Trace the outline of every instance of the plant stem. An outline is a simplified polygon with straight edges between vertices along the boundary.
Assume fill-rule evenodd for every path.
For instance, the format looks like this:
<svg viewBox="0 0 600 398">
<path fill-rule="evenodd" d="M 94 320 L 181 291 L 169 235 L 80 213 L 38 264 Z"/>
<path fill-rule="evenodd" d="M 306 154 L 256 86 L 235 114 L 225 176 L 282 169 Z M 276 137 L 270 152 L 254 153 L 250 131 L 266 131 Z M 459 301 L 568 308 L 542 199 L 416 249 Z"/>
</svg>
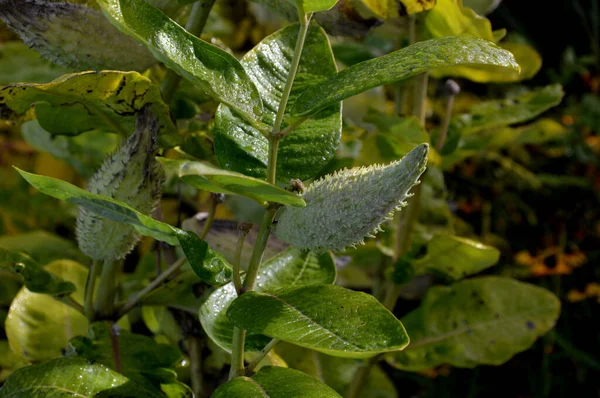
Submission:
<svg viewBox="0 0 600 398">
<path fill-rule="evenodd" d="M 121 371 L 120 348 L 119 343 L 119 326 L 111 322 L 110 326 L 110 330 L 111 342 L 113 357 L 115 365 L 115 369 L 119 374 Z"/>
<path fill-rule="evenodd" d="M 214 195 L 210 194 L 210 206 L 207 219 L 206 220 L 202 231 L 200 235 L 199 234 L 200 239 L 205 239 L 205 238 L 210 230 L 214 221 L 216 210 L 218 203 Z"/>
<path fill-rule="evenodd" d="M 281 342 L 282 341 L 276 338 L 273 338 L 260 352 L 248 365 L 245 370 L 247 375 L 250 374 L 253 370 L 265 357 L 275 346 Z"/>
<path fill-rule="evenodd" d="M 190 363 L 190 371 L 191 385 L 194 396 L 200 398 L 205 396 L 204 387 L 204 383 L 202 371 L 201 342 L 200 338 L 197 336 L 189 336 L 187 339 L 187 346 Z"/>
<path fill-rule="evenodd" d="M 236 292 L 238 296 L 242 294 L 243 290 L 240 273 L 241 257 L 244 245 L 245 240 L 252 226 L 251 224 L 245 223 L 240 223 L 238 226 L 238 239 L 235 256 L 233 267 L 233 281 L 235 288 Z"/>
<path fill-rule="evenodd" d="M 267 180 L 274 185 L 276 179 L 276 174 L 278 143 L 282 138 L 280 133 L 287 104 L 296 75 L 309 25 L 311 14 L 305 14 L 299 9 L 300 29 L 290 67 L 290 71 L 285 84 L 273 128 L 269 138 L 269 147 L 270 147 L 267 170 Z M 250 291 L 254 290 L 258 272 L 268 240 L 277 208 L 270 206 L 264 215 L 243 284 L 243 291 Z M 244 363 L 245 339 L 246 331 L 234 326 L 232 348 L 232 361 L 229 380 L 245 374 Z"/>
<path fill-rule="evenodd" d="M 186 26 L 186 30 L 191 34 L 195 36 L 200 36 L 204 28 L 210 12 L 216 0 L 200 0 L 193 4 Z M 173 71 L 169 69 L 166 74 L 161 86 L 162 95 L 164 100 L 167 104 L 171 103 L 173 96 L 182 78 Z"/>
<path fill-rule="evenodd" d="M 359 398 L 361 393 L 364 385 L 373 365 L 376 359 L 372 358 L 367 360 L 363 366 L 354 374 L 351 384 L 344 398 Z"/>
<path fill-rule="evenodd" d="M 274 137 L 278 136 L 280 132 L 288 101 L 295 78 L 298 68 L 307 33 L 310 26 L 309 22 L 312 14 L 300 15 L 300 31 L 299 31 L 290 67 L 290 71 L 285 85 L 283 90 L 281 99 L 275 120 L 271 136 Z"/>
<path fill-rule="evenodd" d="M 100 269 L 98 260 L 93 260 L 92 264 L 89 271 L 88 276 L 86 283 L 84 297 L 84 313 L 87 318 L 90 322 L 93 321 L 95 315 L 94 310 L 93 302 L 94 292 L 97 276 Z"/>
<path fill-rule="evenodd" d="M 66 297 L 55 298 L 59 301 L 65 304 L 79 312 L 85 315 L 85 312 L 84 307 L 77 302 L 71 297 L 73 296 L 64 296 Z"/>
<path fill-rule="evenodd" d="M 111 319 L 114 311 L 114 302 L 118 280 L 121 270 L 122 261 L 104 261 L 100 274 L 100 279 L 96 297 L 95 306 L 96 318 L 103 319 Z"/>
<path fill-rule="evenodd" d="M 183 257 L 171 265 L 162 273 L 124 305 L 120 308 L 115 319 L 119 319 L 130 311 L 146 296 L 153 291 L 158 287 L 167 279 L 177 271 L 187 260 L 187 258 Z"/>
</svg>

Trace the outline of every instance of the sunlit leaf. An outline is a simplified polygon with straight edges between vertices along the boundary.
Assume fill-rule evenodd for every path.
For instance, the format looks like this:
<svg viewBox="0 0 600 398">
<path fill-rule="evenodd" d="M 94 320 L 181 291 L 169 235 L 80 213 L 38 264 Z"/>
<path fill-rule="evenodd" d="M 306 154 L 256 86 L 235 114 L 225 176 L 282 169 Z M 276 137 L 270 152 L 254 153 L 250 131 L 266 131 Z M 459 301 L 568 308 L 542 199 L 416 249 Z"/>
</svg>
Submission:
<svg viewBox="0 0 600 398">
<path fill-rule="evenodd" d="M 292 116 L 299 119 L 309 116 L 326 107 L 379 85 L 388 84 L 408 78 L 429 70 L 441 67 L 457 65 L 486 65 L 503 69 L 520 70 L 511 53 L 488 41 L 468 36 L 460 37 L 447 37 L 419 42 L 410 46 L 383 56 L 356 64 L 340 72 L 328 79 L 309 88 L 300 95 L 293 105 Z"/>
<path fill-rule="evenodd" d="M 383 352 L 397 351 L 403 349 L 409 342 L 408 336 L 400 322 L 371 295 L 346 289 L 333 285 L 313 285 L 283 289 L 270 293 L 246 292 L 235 300 L 228 309 L 227 315 L 237 327 L 256 333 L 262 334 L 331 355 L 352 358 L 369 358 Z"/>
<path fill-rule="evenodd" d="M 236 58 L 227 52 L 202 40 L 191 34 L 159 10 L 143 0 L 99 0 L 98 2 L 107 16 L 121 31 L 133 37 L 148 47 L 154 56 L 166 65 L 219 101 L 235 109 L 251 121 L 259 121 L 262 113 L 262 103 L 256 88 Z"/>
<path fill-rule="evenodd" d="M 288 287 L 294 287 L 318 284 L 326 284 L 335 282 L 336 271 L 334 263 L 329 253 L 319 255 L 294 248 L 289 248 L 281 253 L 269 259 L 261 265 L 257 279 L 256 291 L 261 292 L 269 292 Z M 208 336 L 218 345 L 225 350 L 230 352 L 232 345 L 233 325 L 226 314 L 228 308 L 238 295 L 232 282 L 214 291 L 200 309 L 200 321 Z M 270 340 L 264 336 L 250 333 L 246 338 L 246 351 L 259 351 Z"/>
<path fill-rule="evenodd" d="M 305 206 L 304 201 L 297 195 L 261 180 L 238 173 L 221 169 L 207 162 L 192 161 L 184 160 L 176 160 L 160 158 L 161 162 L 167 167 L 172 167 L 176 169 L 176 173 L 182 181 L 199 189 L 213 192 L 246 196 L 251 198 L 257 201 L 261 204 L 266 201 L 295 206 Z"/>
<path fill-rule="evenodd" d="M 169 108 L 163 103 L 159 87 L 137 72 L 102 71 L 104 72 L 84 72 L 66 75 L 47 84 L 36 84 L 14 83 L 0 89 L 0 101 L 17 113 L 24 113 L 34 104 L 39 124 L 51 134 L 75 135 L 88 131 L 97 130 L 128 135 L 134 131 L 135 114 L 141 111 L 146 104 L 152 104 L 152 110 L 159 120 L 159 134 L 162 145 L 174 147 L 179 141 L 178 131 L 171 117 Z"/>
<path fill-rule="evenodd" d="M 33 398 L 52 397 L 74 397 L 89 398 L 112 397 L 147 398 L 164 398 L 164 395 L 149 390 L 101 364 L 89 362 L 82 358 L 72 357 L 55 359 L 41 364 L 22 368 L 14 372 L 8 379 L 0 391 L 0 398 L 11 398 L 25 396 Z"/>
<path fill-rule="evenodd" d="M 339 101 L 332 103 L 312 119 L 305 122 L 280 142 L 277 160 L 277 180 L 287 183 L 293 178 L 306 179 L 314 177 L 333 157 L 340 140 L 341 130 L 341 106 Z M 273 126 L 281 98 L 285 80 L 290 68 L 299 28 L 297 23 L 276 32 L 262 40 L 256 47 L 245 55 L 241 62 L 259 91 L 264 103 L 265 109 L 262 121 L 269 129 Z M 259 178 L 266 178 L 266 173 L 268 158 L 268 141 L 262 133 L 239 117 L 226 106 L 221 105 L 216 115 L 214 135 L 217 160 L 223 168 Z M 298 95 L 308 87 L 336 73 L 336 68 L 327 36 L 324 31 L 315 24 L 311 24 L 306 38 L 301 60 L 292 89 L 289 102 L 292 103 Z M 289 125 L 285 117 L 283 127 Z M 287 106 L 286 117 L 291 107 Z"/>
<path fill-rule="evenodd" d="M 19 356 L 28 361 L 40 361 L 60 357 L 67 346 L 68 340 L 77 335 L 86 335 L 88 326 L 88 321 L 83 315 L 65 304 L 51 299 L 45 294 L 35 293 L 24 287 L 17 295 L 11 304 L 5 327 L 6 332 L 11 349 Z M 51 273 L 54 277 L 66 280 L 76 290 L 71 297 L 79 304 L 83 304 L 84 289 L 88 272 L 87 268 L 78 263 L 68 260 L 57 260 L 46 267 L 45 271 Z"/>
</svg>

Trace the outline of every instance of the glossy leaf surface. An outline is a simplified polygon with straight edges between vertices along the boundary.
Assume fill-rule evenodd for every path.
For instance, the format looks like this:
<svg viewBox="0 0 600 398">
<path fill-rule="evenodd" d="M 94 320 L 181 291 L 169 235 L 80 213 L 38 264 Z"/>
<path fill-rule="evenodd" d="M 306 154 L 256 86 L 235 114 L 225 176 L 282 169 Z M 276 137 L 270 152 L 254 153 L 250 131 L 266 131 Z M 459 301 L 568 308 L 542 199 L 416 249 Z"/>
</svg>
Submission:
<svg viewBox="0 0 600 398">
<path fill-rule="evenodd" d="M 235 57 L 225 51 L 202 40 L 189 33 L 159 10 L 143 0 L 99 0 L 98 2 L 105 13 L 122 32 L 132 36 L 147 47 L 157 59 L 216 99 L 235 109 L 251 121 L 258 121 L 262 112 L 262 103 L 257 90 L 244 69 Z"/>
<path fill-rule="evenodd" d="M 538 337 L 544 334 L 554 326 L 560 311 L 560 301 L 549 291 L 535 286 L 507 278 L 495 277 L 482 277 L 462 281 L 448 287 L 435 287 L 430 289 L 421 306 L 402 319 L 411 337 L 411 344 L 402 352 L 393 354 L 386 357 L 389 363 L 400 369 L 415 371 L 432 368 L 444 363 L 459 367 L 473 367 L 480 364 L 497 365 L 504 363 L 514 355 L 530 347 Z"/>
<path fill-rule="evenodd" d="M 488 41 L 468 36 L 448 37 L 423 41 L 383 56 L 356 64 L 317 84 L 305 90 L 294 103 L 292 113 L 295 118 L 307 117 L 328 106 L 377 86 L 391 83 L 405 79 L 435 68 L 457 65 L 489 65 L 504 69 L 519 70 L 519 67 L 511 53 Z"/>
<path fill-rule="evenodd" d="M 41 364 L 22 368 L 14 372 L 0 390 L 0 398 L 26 397 L 31 398 L 72 398 L 76 397 L 81 398 L 120 397 L 139 398 L 160 398 L 165 396 L 147 390 L 138 384 L 131 381 L 124 376 L 98 363 L 90 363 L 82 358 L 71 357 L 55 359 Z"/>
<path fill-rule="evenodd" d="M 277 163 L 277 180 L 288 183 L 291 178 L 307 179 L 315 176 L 333 157 L 340 140 L 341 130 L 341 106 L 339 101 L 334 101 L 312 119 L 306 121 L 280 142 Z M 262 120 L 269 133 L 274 123 L 284 87 L 290 68 L 299 28 L 297 23 L 276 32 L 262 40 L 256 47 L 245 55 L 241 62 L 259 91 L 265 108 Z M 268 159 L 268 142 L 263 133 L 246 122 L 226 106 L 221 105 L 216 115 L 214 135 L 216 157 L 223 168 L 259 178 L 265 178 Z M 315 24 L 311 24 L 304 45 L 302 56 L 291 93 L 283 125 L 283 129 L 288 125 L 287 120 L 291 108 L 290 104 L 308 87 L 334 75 L 337 71 L 327 36 L 323 30 Z"/>
<path fill-rule="evenodd" d="M 268 366 L 260 369 L 255 375 L 250 378 L 246 377 L 239 377 L 232 380 L 218 388 L 212 395 L 213 398 L 287 398 L 291 397 L 304 398 L 312 398 L 316 397 L 329 398 L 341 398 L 336 392 L 326 385 L 300 371 L 281 367 L 272 367 Z"/>
<path fill-rule="evenodd" d="M 492 266 L 498 262 L 501 253 L 497 249 L 472 240 L 451 235 L 440 234 L 434 236 L 427 246 L 427 254 L 423 257 L 411 263 L 417 274 L 432 272 L 441 274 L 455 280 L 461 279 L 469 275 L 478 273 Z"/>
<path fill-rule="evenodd" d="M 240 195 L 252 198 L 261 204 L 266 201 L 301 207 L 305 205 L 304 201 L 297 195 L 291 192 L 270 184 L 265 181 L 250 177 L 243 174 L 221 169 L 207 162 L 192 161 L 184 160 L 175 160 L 160 158 L 161 161 L 165 167 L 174 167 L 177 171 L 176 173 L 182 181 L 199 189 L 214 192 L 228 194 Z"/>
<path fill-rule="evenodd" d="M 119 330 L 116 337 L 119 348 L 119 373 L 150 390 L 160 391 L 161 384 L 170 384 L 176 382 L 177 377 L 174 371 L 177 364 L 181 359 L 181 353 L 175 348 L 169 345 L 156 343 L 151 337 L 131 333 L 125 330 Z M 111 325 L 106 322 L 92 324 L 90 332 L 92 338 L 77 336 L 69 342 L 69 354 L 86 359 L 90 362 L 104 365 L 111 369 L 115 370 L 111 332 Z"/>
<path fill-rule="evenodd" d="M 256 333 L 261 333 L 271 337 L 335 356 L 355 358 L 367 358 L 383 352 L 402 350 L 409 342 L 408 336 L 401 323 L 371 295 L 353 291 L 334 285 L 316 285 L 280 290 L 270 293 L 248 292 L 237 298 L 228 309 L 227 315 L 237 327 Z"/>
<path fill-rule="evenodd" d="M 257 279 L 256 291 L 261 292 L 269 292 L 288 287 L 294 287 L 319 284 L 330 284 L 335 281 L 336 271 L 331 255 L 327 253 L 319 255 L 294 248 L 289 248 L 266 261 L 261 265 Z M 200 321 L 205 331 L 214 342 L 227 351 L 231 351 L 233 325 L 226 314 L 228 307 L 238 297 L 232 282 L 216 290 L 200 308 Z M 264 336 L 250 333 L 246 338 L 246 351 L 256 351 L 262 349 L 269 339 Z"/>
<path fill-rule="evenodd" d="M 5 103 L 9 108 L 18 113 L 25 113 L 34 103 L 36 115 L 41 126 L 51 134 L 75 135 L 88 131 L 96 130 L 129 135 L 134 131 L 135 115 L 147 104 L 152 104 L 152 110 L 159 120 L 159 134 L 162 145 L 169 146 L 177 145 L 179 139 L 176 127 L 171 117 L 169 108 L 163 103 L 159 87 L 137 72 L 102 71 L 104 72 L 84 72 L 66 75 L 49 83 L 37 84 L 15 83 L 0 89 L 0 103 Z"/>
</svg>

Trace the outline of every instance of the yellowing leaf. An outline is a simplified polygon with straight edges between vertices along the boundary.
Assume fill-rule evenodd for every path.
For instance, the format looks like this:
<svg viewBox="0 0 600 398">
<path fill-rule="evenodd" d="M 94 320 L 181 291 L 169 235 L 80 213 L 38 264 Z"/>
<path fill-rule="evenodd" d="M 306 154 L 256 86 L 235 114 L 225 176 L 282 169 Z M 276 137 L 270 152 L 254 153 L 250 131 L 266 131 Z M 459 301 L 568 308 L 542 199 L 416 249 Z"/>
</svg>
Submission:
<svg viewBox="0 0 600 398">
<path fill-rule="evenodd" d="M 477 14 L 471 9 L 462 6 L 462 0 L 439 0 L 434 8 L 426 15 L 425 22 L 425 26 L 430 35 L 436 38 L 449 36 L 472 35 L 490 41 L 494 41 L 494 35 L 492 31 L 491 23 L 488 19 Z"/>
</svg>

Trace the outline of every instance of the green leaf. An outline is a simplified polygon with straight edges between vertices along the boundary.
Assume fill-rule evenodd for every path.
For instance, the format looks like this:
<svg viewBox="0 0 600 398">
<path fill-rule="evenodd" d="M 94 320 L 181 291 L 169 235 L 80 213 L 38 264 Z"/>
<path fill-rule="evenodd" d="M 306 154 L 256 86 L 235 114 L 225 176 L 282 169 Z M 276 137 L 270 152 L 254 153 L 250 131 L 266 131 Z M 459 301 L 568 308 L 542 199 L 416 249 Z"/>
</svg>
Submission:
<svg viewBox="0 0 600 398">
<path fill-rule="evenodd" d="M 64 238 L 42 230 L 13 235 L 0 236 L 0 249 L 23 252 L 27 254 L 34 260 L 42 265 L 44 265 L 58 259 L 71 259 L 82 263 L 87 261 L 87 257 L 82 254 L 72 242 Z"/>
<path fill-rule="evenodd" d="M 34 148 L 40 151 L 48 152 L 56 158 L 61 160 L 74 168 L 82 177 L 87 178 L 91 176 L 100 166 L 105 158 L 115 151 L 120 140 L 118 135 L 93 130 L 73 137 L 53 135 L 42 128 L 37 120 L 32 120 L 26 122 L 21 125 L 21 133 L 26 142 Z"/>
<path fill-rule="evenodd" d="M 360 360 L 330 356 L 287 343 L 281 343 L 276 346 L 275 351 L 285 362 L 289 367 L 303 372 L 329 386 L 341 395 L 346 394 L 358 370 L 364 366 L 364 362 Z M 370 371 L 358 396 L 362 398 L 398 398 L 397 393 L 393 383 L 377 364 L 373 364 Z"/>
<path fill-rule="evenodd" d="M 296 0 L 296 2 L 301 8 L 304 13 L 312 13 L 321 11 L 325 11 L 330 9 L 336 4 L 338 0 Z"/>
<path fill-rule="evenodd" d="M 428 144 L 423 144 L 418 146 L 401 160 L 385 166 L 380 165 L 343 170 L 326 176 L 310 185 L 302 196 L 308 206 L 301 208 L 286 207 L 280 215 L 275 234 L 280 239 L 302 249 L 321 250 L 339 250 L 361 243 L 364 238 L 380 230 L 380 224 L 389 218 L 391 212 L 405 205 L 403 201 L 409 196 L 408 191 L 416 184 L 419 177 L 424 171 L 427 160 Z"/>
<path fill-rule="evenodd" d="M 133 37 L 148 47 L 154 56 L 168 67 L 202 89 L 217 100 L 235 109 L 248 120 L 252 122 L 259 121 L 262 113 L 262 103 L 256 88 L 236 58 L 225 51 L 202 40 L 191 34 L 160 11 L 143 0 L 98 0 L 99 4 L 112 23 L 123 32 Z"/>
<path fill-rule="evenodd" d="M 61 200 L 64 200 L 87 209 L 94 213 L 111 220 L 131 224 L 141 234 L 145 236 L 150 236 L 158 240 L 166 242 L 172 245 L 177 245 L 178 243 L 173 227 L 169 225 L 155 220 L 150 217 L 138 212 L 131 207 L 124 203 L 110 198 L 94 194 L 61 180 L 34 174 L 23 171 L 15 167 L 22 177 L 26 180 L 34 187 L 43 193 Z"/>
<path fill-rule="evenodd" d="M 446 234 L 440 234 L 434 236 L 427 246 L 427 254 L 423 257 L 411 263 L 417 274 L 421 274 L 429 272 L 440 273 L 452 279 L 457 280 L 473 274 L 476 274 L 492 266 L 498 262 L 501 253 L 496 248 L 468 239 Z"/>
<path fill-rule="evenodd" d="M 119 349 L 120 368 L 119 373 L 150 390 L 160 391 L 161 384 L 168 384 L 176 382 L 177 376 L 174 370 L 182 358 L 181 352 L 170 345 L 156 343 L 151 337 L 131 333 L 125 330 L 119 330 L 116 339 Z M 92 324 L 90 331 L 92 338 L 77 336 L 69 342 L 68 355 L 84 358 L 90 362 L 97 362 L 115 371 L 115 365 L 111 332 L 111 324 L 103 322 Z"/>
<path fill-rule="evenodd" d="M 520 67 L 520 71 L 514 70 L 500 70 L 496 68 L 484 66 L 457 66 L 445 68 L 441 68 L 431 71 L 431 75 L 436 78 L 440 78 L 447 76 L 463 77 L 476 82 L 483 83 L 501 83 L 516 82 L 530 79 L 537 74 L 542 65 L 542 59 L 539 53 L 533 48 L 527 44 L 513 43 L 500 43 L 499 45 L 513 54 Z"/>
<path fill-rule="evenodd" d="M 0 391 L 0 398 L 26 397 L 31 398 L 67 398 L 71 397 L 90 398 L 113 397 L 146 398 L 160 398 L 165 396 L 150 391 L 135 383 L 124 376 L 98 363 L 90 363 L 86 360 L 81 358 L 59 358 L 37 365 L 22 368 L 14 372 L 8 379 Z"/>
<path fill-rule="evenodd" d="M 247 292 L 236 299 L 229 307 L 227 315 L 237 327 L 256 333 L 259 333 L 334 356 L 354 358 L 369 358 L 380 353 L 400 350 L 408 345 L 409 339 L 403 326 L 395 317 L 372 296 L 364 293 L 352 291 L 335 285 L 316 285 L 283 289 L 270 293 Z"/>
<path fill-rule="evenodd" d="M 319 255 L 308 251 L 304 251 L 294 248 L 289 248 L 262 264 L 258 273 L 256 291 L 261 292 L 271 292 L 282 288 L 303 286 L 319 284 L 330 284 L 334 282 L 336 277 L 336 269 L 331 254 L 327 253 Z M 238 297 L 232 282 L 214 291 L 206 302 L 201 306 L 199 314 L 201 323 L 208 336 L 218 345 L 226 351 L 231 352 L 233 330 L 233 325 L 226 314 L 228 307 Z M 246 351 L 260 351 L 269 340 L 265 336 L 249 333 L 246 338 Z"/>
<path fill-rule="evenodd" d="M 141 235 L 149 236 L 172 245 L 181 245 L 195 272 L 207 283 L 220 285 L 229 281 L 231 274 L 230 266 L 222 256 L 208 248 L 205 242 L 201 240 L 193 233 L 187 232 L 155 220 L 135 210 L 126 204 L 117 200 L 91 193 L 61 180 L 29 173 L 15 168 L 30 184 L 43 193 L 73 203 L 107 219 L 132 225 Z"/>
<path fill-rule="evenodd" d="M 15 83 L 0 89 L 0 104 L 5 103 L 9 108 L 18 113 L 24 113 L 34 104 L 39 124 L 51 134 L 75 135 L 88 131 L 96 130 L 128 135 L 134 131 L 135 114 L 143 109 L 146 104 L 152 104 L 152 110 L 159 120 L 159 138 L 163 146 L 173 146 L 178 144 L 180 140 L 177 129 L 171 117 L 169 109 L 162 100 L 160 89 L 147 78 L 135 72 L 102 71 L 104 72 L 84 72 L 66 75 L 49 83 L 39 84 Z"/>
<path fill-rule="evenodd" d="M 334 101 L 312 119 L 303 123 L 280 142 L 277 161 L 277 180 L 288 184 L 290 179 L 297 178 L 304 180 L 314 177 L 334 156 L 341 137 L 341 106 L 339 101 Z M 245 55 L 241 62 L 259 91 L 265 107 L 262 122 L 270 129 L 273 125 L 280 102 L 285 80 L 289 72 L 300 25 L 294 24 L 276 32 L 262 40 L 256 47 Z M 216 157 L 223 168 L 259 178 L 266 178 L 266 173 L 268 158 L 268 141 L 262 132 L 245 122 L 226 106 L 222 104 L 217 111 L 214 133 Z M 305 42 L 300 63 L 292 89 L 282 128 L 288 126 L 289 106 L 306 88 L 336 74 L 336 67 L 327 36 L 323 30 L 315 24 L 311 24 Z"/>
<path fill-rule="evenodd" d="M 45 294 L 35 293 L 24 287 L 14 299 L 11 305 L 5 327 L 9 343 L 14 353 L 27 361 L 41 361 L 61 356 L 69 340 L 76 335 L 83 335 L 87 333 L 88 327 L 88 321 L 81 313 L 61 302 L 51 299 Z M 69 260 L 58 260 L 48 265 L 44 271 L 48 271 L 55 278 L 66 281 L 75 291 L 71 297 L 79 304 L 83 304 L 84 289 L 88 273 L 87 268 L 80 264 Z"/>
<path fill-rule="evenodd" d="M 173 229 L 192 268 L 198 277 L 202 280 L 212 285 L 223 285 L 231 280 L 232 272 L 232 267 L 221 254 L 210 249 L 207 242 L 201 239 L 194 233 Z"/>
<path fill-rule="evenodd" d="M 63 1 L 39 0 L 1 0 L 2 10 L 0 17 L 12 30 L 18 33 L 25 43 L 55 63 L 77 70 L 99 70 L 106 69 L 143 71 L 157 62 L 151 54 L 129 37 L 121 33 L 107 21 L 100 11 L 81 4 Z"/>
<path fill-rule="evenodd" d="M 387 356 L 388 363 L 400 369 L 415 371 L 436 367 L 441 364 L 448 364 L 459 367 L 473 367 L 480 364 L 499 365 L 505 362 L 514 355 L 529 348 L 537 338 L 554 326 L 560 311 L 560 301 L 547 290 L 511 279 L 496 277 L 480 277 L 459 282 L 449 287 L 435 287 L 430 290 L 419 308 L 408 314 L 403 321 L 411 337 L 411 344 L 402 352 Z"/>
<path fill-rule="evenodd" d="M 288 398 L 292 397 L 299 398 L 341 398 L 336 392 L 326 385 L 321 383 L 302 372 L 287 368 L 266 366 L 260 369 L 255 375 L 250 378 L 246 377 L 239 377 L 232 380 L 221 386 L 213 393 L 212 398 Z"/>
<path fill-rule="evenodd" d="M 347 68 L 328 79 L 312 86 L 302 93 L 293 105 L 292 116 L 298 119 L 307 117 L 324 108 L 374 87 L 399 81 L 436 68 L 455 65 L 489 65 L 504 69 L 518 70 L 519 67 L 511 53 L 497 46 L 491 42 L 468 36 L 448 37 L 423 41 L 381 57 L 359 63 Z"/>
<path fill-rule="evenodd" d="M 174 160 L 163 158 L 159 158 L 165 167 L 173 167 L 177 169 L 177 175 L 186 183 L 193 186 L 198 189 L 219 193 L 239 195 L 250 197 L 261 204 L 266 201 L 280 203 L 285 205 L 300 206 L 305 206 L 304 201 L 297 195 L 261 180 L 238 173 L 220 169 L 207 162 L 192 161 L 186 160 Z"/>
<path fill-rule="evenodd" d="M 561 85 L 554 84 L 511 98 L 500 100 L 486 101 L 479 103 L 472 108 L 469 113 L 453 117 L 452 124 L 454 128 L 460 129 L 462 135 L 469 135 L 487 129 L 525 122 L 534 118 L 545 111 L 559 104 L 564 96 L 564 92 Z"/>
<path fill-rule="evenodd" d="M 0 44 L 0 85 L 5 85 L 16 82 L 44 83 L 52 80 L 66 73 L 66 70 L 42 59 L 40 55 L 26 45 L 20 42 L 6 42 Z M 14 67 L 25 65 L 28 67 Z"/>
<path fill-rule="evenodd" d="M 54 296 L 62 296 L 67 295 L 75 291 L 75 286 L 71 283 L 65 281 L 54 274 L 49 272 L 25 253 L 5 249 L 0 247 L 0 269 L 7 270 L 23 277 L 25 285 L 31 292 L 47 294 Z"/>
</svg>

